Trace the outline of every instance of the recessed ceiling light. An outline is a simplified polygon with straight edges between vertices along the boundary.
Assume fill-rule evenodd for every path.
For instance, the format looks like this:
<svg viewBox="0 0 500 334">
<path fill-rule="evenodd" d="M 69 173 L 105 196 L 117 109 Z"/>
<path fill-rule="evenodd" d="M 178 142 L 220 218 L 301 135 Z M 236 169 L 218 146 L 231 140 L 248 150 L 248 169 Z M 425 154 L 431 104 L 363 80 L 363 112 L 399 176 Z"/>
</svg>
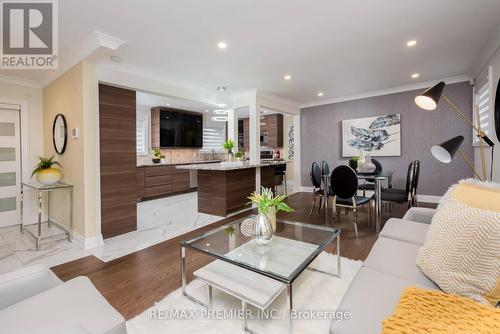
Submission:
<svg viewBox="0 0 500 334">
<path fill-rule="evenodd" d="M 325 95 L 324 94 L 323 92 L 319 92 L 317 95 L 319 96 L 317 97 L 321 97 Z"/>
<path fill-rule="evenodd" d="M 224 86 L 218 86 L 217 89 L 219 91 L 225 91 L 227 88 Z"/>
<path fill-rule="evenodd" d="M 218 108 L 223 108 L 227 107 L 227 104 L 223 103 L 218 103 L 220 104 L 216 104 Z"/>
<path fill-rule="evenodd" d="M 169 103 L 165 103 L 165 106 L 170 106 L 172 104 Z"/>
<path fill-rule="evenodd" d="M 416 46 L 417 42 L 416 40 L 410 40 L 406 43 L 407 47 L 412 47 Z"/>
<path fill-rule="evenodd" d="M 286 81 L 291 80 L 292 76 L 291 78 L 291 75 L 285 75 L 284 78 L 284 80 L 288 80 Z"/>
<path fill-rule="evenodd" d="M 209 112 L 209 110 L 207 109 L 205 109 L 205 112 Z"/>
<path fill-rule="evenodd" d="M 227 47 L 227 43 L 223 41 L 220 41 L 217 45 L 219 49 L 226 49 Z"/>
<path fill-rule="evenodd" d="M 116 62 L 122 62 L 122 58 L 119 56 L 115 55 L 111 55 L 110 58 L 111 61 Z"/>
<path fill-rule="evenodd" d="M 414 73 L 410 76 L 414 79 L 415 79 L 419 77 L 421 75 L 418 73 Z"/>
</svg>

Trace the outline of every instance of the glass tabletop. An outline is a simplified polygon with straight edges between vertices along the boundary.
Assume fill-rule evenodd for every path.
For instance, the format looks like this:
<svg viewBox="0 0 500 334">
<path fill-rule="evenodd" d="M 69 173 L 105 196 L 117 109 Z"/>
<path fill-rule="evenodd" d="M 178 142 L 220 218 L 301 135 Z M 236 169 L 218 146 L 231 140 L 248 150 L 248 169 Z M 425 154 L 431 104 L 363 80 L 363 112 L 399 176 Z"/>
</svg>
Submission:
<svg viewBox="0 0 500 334">
<path fill-rule="evenodd" d="M 23 186 L 31 188 L 40 191 L 49 191 L 49 190 L 65 188 L 70 188 L 74 186 L 72 185 L 60 182 L 53 184 L 49 185 L 45 185 L 37 182 L 22 182 Z"/>
<path fill-rule="evenodd" d="M 340 233 L 340 229 L 323 226 L 301 223 L 277 219 L 276 230 L 269 244 L 264 246 L 257 245 L 253 238 L 244 236 L 241 231 L 241 226 L 244 220 L 253 217 L 249 216 L 225 225 L 186 241 L 181 242 L 181 246 L 188 248 L 278 280 L 285 283 L 291 283 Z"/>
<path fill-rule="evenodd" d="M 380 179 L 384 179 L 391 178 L 395 172 L 394 170 L 384 170 L 384 171 L 377 173 L 376 172 L 372 173 L 366 173 L 356 172 L 358 179 L 376 179 L 374 178 Z M 324 179 L 330 179 L 330 175 L 322 175 L 323 180 Z"/>
<path fill-rule="evenodd" d="M 373 179 L 375 178 L 384 179 L 392 177 L 392 175 L 396 172 L 392 170 L 383 170 L 383 171 L 376 173 L 362 173 L 356 172 L 357 175 L 359 179 Z"/>
</svg>

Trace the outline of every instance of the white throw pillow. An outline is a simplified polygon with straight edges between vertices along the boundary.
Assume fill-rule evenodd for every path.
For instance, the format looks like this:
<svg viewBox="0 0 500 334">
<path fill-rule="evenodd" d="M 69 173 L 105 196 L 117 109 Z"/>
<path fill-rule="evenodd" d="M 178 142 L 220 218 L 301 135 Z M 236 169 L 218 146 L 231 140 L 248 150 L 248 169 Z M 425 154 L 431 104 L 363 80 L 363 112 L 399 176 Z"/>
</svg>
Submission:
<svg viewBox="0 0 500 334">
<path fill-rule="evenodd" d="M 427 233 L 426 241 L 419 251 L 417 258 L 417 264 L 425 274 L 439 286 L 443 291 L 471 298 L 482 303 L 490 302 L 494 305 L 498 302 L 497 285 L 500 281 L 500 184 L 488 183 L 471 180 L 464 180 L 449 189 L 441 201 Z"/>
</svg>

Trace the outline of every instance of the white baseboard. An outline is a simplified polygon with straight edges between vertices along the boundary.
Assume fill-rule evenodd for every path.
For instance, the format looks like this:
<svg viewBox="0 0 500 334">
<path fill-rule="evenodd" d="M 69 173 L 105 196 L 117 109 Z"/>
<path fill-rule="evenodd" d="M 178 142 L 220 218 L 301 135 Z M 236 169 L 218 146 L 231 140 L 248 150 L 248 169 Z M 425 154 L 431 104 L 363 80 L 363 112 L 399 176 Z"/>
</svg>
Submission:
<svg viewBox="0 0 500 334">
<path fill-rule="evenodd" d="M 77 246 L 85 250 L 96 248 L 100 246 L 104 245 L 102 233 L 92 237 L 84 237 L 78 233 L 73 231 L 72 234 L 72 242 Z"/>
<path fill-rule="evenodd" d="M 312 193 L 314 189 L 313 187 L 300 187 L 300 191 L 303 192 L 308 192 Z"/>
</svg>

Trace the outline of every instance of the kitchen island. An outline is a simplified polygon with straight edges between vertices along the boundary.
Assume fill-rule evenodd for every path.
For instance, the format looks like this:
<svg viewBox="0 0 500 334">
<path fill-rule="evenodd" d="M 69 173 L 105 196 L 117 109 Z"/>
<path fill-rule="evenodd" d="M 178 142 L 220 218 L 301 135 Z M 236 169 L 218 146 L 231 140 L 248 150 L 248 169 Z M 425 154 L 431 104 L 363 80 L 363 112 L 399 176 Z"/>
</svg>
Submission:
<svg viewBox="0 0 500 334">
<path fill-rule="evenodd" d="M 271 161 L 252 164 L 248 162 L 242 163 L 225 163 L 197 164 L 176 166 L 177 169 L 197 170 L 198 194 L 198 212 L 221 216 L 226 216 L 230 213 L 245 207 L 248 201 L 247 197 L 256 189 L 256 175 L 260 172 L 260 180 L 261 186 L 272 188 L 276 185 L 281 183 L 281 179 L 275 177 L 275 167 L 279 165 L 283 165 L 287 163 L 286 161 Z"/>
</svg>

